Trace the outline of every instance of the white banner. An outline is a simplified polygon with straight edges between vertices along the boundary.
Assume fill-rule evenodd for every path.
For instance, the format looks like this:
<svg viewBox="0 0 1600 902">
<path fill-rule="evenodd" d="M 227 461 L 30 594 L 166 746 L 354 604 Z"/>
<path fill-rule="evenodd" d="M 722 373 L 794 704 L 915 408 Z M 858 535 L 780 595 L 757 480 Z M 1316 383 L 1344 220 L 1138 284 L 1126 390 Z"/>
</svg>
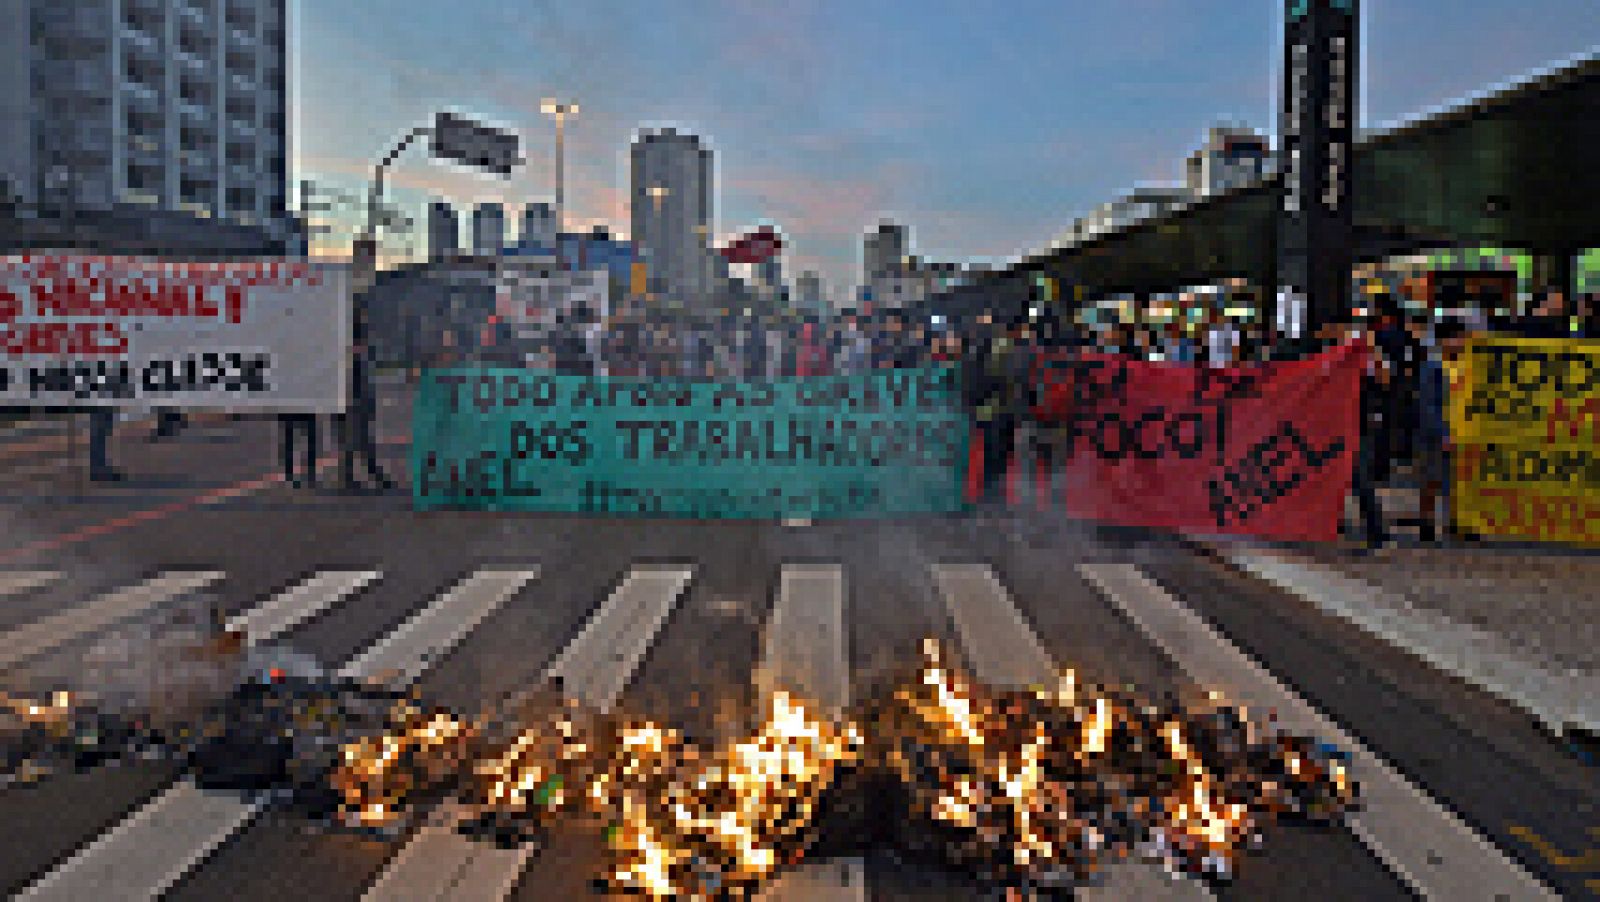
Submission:
<svg viewBox="0 0 1600 902">
<path fill-rule="evenodd" d="M 351 328 L 348 267 L 283 260 L 214 263 L 168 261 L 152 258 L 51 255 L 0 256 L 0 406 L 31 406 L 208 409 L 248 412 L 334 413 L 345 408 Z"/>
</svg>

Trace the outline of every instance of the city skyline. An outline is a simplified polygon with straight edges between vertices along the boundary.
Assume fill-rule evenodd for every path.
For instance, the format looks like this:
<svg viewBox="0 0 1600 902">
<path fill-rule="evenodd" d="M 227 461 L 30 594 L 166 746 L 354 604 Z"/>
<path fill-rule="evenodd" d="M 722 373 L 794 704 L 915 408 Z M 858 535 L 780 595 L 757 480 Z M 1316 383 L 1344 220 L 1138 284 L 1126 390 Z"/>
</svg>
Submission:
<svg viewBox="0 0 1600 902">
<path fill-rule="evenodd" d="M 913 252 L 930 259 L 994 262 L 1042 247 L 1088 210 L 1139 184 L 1182 182 L 1184 160 L 1220 121 L 1274 131 L 1281 15 L 1278 0 L 1254 0 L 1224 18 L 1200 4 L 1152 0 L 1066 14 L 1048 4 L 1017 4 L 1002 19 L 954 4 L 921 5 L 913 18 L 895 3 L 805 4 L 778 12 L 749 4 L 683 3 L 645 15 L 629 3 L 523 5 L 479 0 L 397 16 L 366 0 L 335 6 L 294 2 L 297 175 L 358 191 L 373 161 L 393 139 L 440 107 L 458 107 L 520 131 L 528 164 L 504 182 L 469 174 L 408 153 L 391 175 L 394 201 L 417 214 L 432 194 L 464 207 L 491 200 L 519 206 L 553 197 L 553 126 L 537 109 L 544 95 L 577 101 L 583 111 L 567 123 L 567 220 L 570 228 L 629 234 L 627 159 L 638 130 L 672 125 L 701 136 L 716 156 L 714 239 L 718 244 L 760 222 L 775 223 L 790 237 L 786 269 L 819 271 L 836 299 L 859 282 L 861 234 L 885 216 L 911 227 Z M 1433 3 L 1370 3 L 1365 32 L 1364 128 L 1378 128 L 1478 95 L 1589 51 L 1600 31 L 1600 10 L 1574 0 L 1552 0 L 1533 9 L 1497 0 L 1467 0 L 1442 17 Z"/>
</svg>

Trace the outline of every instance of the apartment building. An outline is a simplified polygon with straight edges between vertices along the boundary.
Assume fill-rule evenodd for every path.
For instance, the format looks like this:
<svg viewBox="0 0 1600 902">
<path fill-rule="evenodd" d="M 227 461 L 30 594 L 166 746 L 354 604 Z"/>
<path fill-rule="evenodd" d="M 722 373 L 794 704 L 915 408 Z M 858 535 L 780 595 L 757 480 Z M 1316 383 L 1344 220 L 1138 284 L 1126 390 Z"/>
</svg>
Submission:
<svg viewBox="0 0 1600 902">
<path fill-rule="evenodd" d="M 146 212 L 170 234 L 187 219 L 197 227 L 242 227 L 281 237 L 295 228 L 287 212 L 289 125 L 287 102 L 287 0 L 0 0 L 0 20 L 22 25 L 0 29 L 0 174 L 11 197 L 28 208 L 90 216 L 96 211 Z"/>
</svg>

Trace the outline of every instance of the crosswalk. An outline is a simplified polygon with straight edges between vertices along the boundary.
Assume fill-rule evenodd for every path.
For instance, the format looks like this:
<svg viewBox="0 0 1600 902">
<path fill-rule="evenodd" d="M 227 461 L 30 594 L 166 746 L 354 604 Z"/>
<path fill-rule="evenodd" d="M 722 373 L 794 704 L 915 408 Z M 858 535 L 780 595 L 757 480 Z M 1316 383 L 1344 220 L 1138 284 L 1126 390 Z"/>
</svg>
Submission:
<svg viewBox="0 0 1600 902">
<path fill-rule="evenodd" d="M 1226 687 L 1229 694 L 1278 712 L 1291 728 L 1316 732 L 1356 752 L 1358 768 L 1373 789 L 1352 828 L 1375 856 L 1423 898 L 1556 898 L 1537 879 L 1304 699 L 1297 696 L 1133 565 L 1085 564 L 1066 575 L 1089 585 L 1198 684 Z M 158 899 L 261 815 L 261 805 L 231 794 L 208 792 L 183 777 L 35 877 L 18 897 L 33 900 Z M 843 710 L 851 701 L 849 574 L 842 565 L 810 561 L 779 564 L 772 610 L 760 627 L 760 653 L 750 678 L 760 693 L 789 688 L 828 710 Z M 635 563 L 626 568 L 540 674 L 570 695 L 603 711 L 616 705 L 700 574 L 692 564 Z M 539 564 L 479 566 L 426 599 L 337 664 L 340 674 L 406 685 L 418 680 L 453 653 L 467 654 L 473 632 L 493 628 L 493 618 L 541 577 Z M 934 603 L 947 614 L 962 655 L 980 680 L 998 685 L 1047 684 L 1064 662 L 1054 661 L 994 566 L 983 562 L 952 560 L 928 564 Z M 532 846 L 507 850 L 459 836 L 442 810 L 413 831 L 361 891 L 364 900 L 501 900 L 512 895 L 536 851 Z M 96 595 L 64 611 L 0 634 L 0 673 L 227 578 L 221 570 L 166 572 Z M 226 621 L 251 647 L 278 643 L 337 610 L 354 608 L 385 576 L 379 567 L 312 571 Z M 783 875 L 763 896 L 771 900 L 864 900 L 871 886 L 865 861 L 850 859 L 808 864 Z M 1152 868 L 1126 864 L 1112 869 L 1106 881 L 1081 891 L 1087 899 L 1211 899 L 1214 893 L 1199 883 L 1172 879 Z M 68 575 L 47 571 L 0 572 L 0 598 L 57 587 Z"/>
</svg>

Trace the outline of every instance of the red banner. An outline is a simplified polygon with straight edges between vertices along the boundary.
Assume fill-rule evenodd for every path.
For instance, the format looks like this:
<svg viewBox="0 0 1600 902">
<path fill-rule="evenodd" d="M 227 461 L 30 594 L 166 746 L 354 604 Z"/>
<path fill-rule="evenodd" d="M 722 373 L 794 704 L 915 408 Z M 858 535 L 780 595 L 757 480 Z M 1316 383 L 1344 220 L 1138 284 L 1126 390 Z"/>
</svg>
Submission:
<svg viewBox="0 0 1600 902">
<path fill-rule="evenodd" d="M 1063 495 L 1058 499 L 1071 515 L 1123 525 L 1171 529 L 1204 534 L 1244 534 L 1285 541 L 1330 541 L 1336 538 L 1359 444 L 1359 391 L 1366 350 L 1351 343 L 1307 359 L 1222 368 L 1147 362 L 1093 353 L 1038 363 L 1040 418 L 1063 431 Z"/>
</svg>

